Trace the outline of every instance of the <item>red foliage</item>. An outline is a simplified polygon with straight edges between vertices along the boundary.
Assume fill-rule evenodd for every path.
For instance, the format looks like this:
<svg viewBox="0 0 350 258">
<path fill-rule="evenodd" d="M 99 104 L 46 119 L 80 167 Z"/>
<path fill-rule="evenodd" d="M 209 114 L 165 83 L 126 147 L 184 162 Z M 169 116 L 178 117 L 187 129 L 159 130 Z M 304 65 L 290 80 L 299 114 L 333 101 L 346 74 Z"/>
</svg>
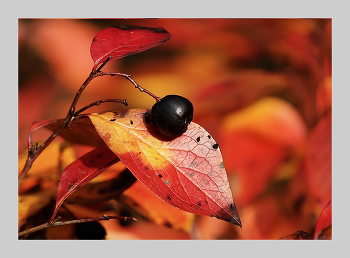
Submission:
<svg viewBox="0 0 350 258">
<path fill-rule="evenodd" d="M 147 38 L 141 35 L 152 35 L 148 44 L 158 44 L 170 37 L 167 33 L 155 33 L 152 29 L 144 31 L 141 27 L 163 27 L 172 34 L 172 40 L 150 52 L 110 62 L 102 69 L 132 74 L 135 81 L 158 96 L 172 94 L 183 95 L 194 103 L 194 122 L 205 128 L 220 146 L 231 189 L 244 227 L 240 229 L 224 221 L 214 220 L 217 226 L 206 227 L 212 219 L 207 216 L 180 226 L 181 230 L 193 227 L 197 231 L 183 234 L 160 225 L 168 225 L 167 213 L 162 211 L 167 206 L 157 205 L 158 211 L 151 216 L 146 216 L 145 207 L 135 207 L 142 204 L 142 196 L 152 203 L 149 195 L 130 194 L 127 198 L 138 198 L 138 202 L 128 201 L 129 210 L 139 212 L 148 219 L 137 221 L 141 234 L 132 227 L 127 229 L 108 222 L 101 223 L 107 228 L 107 238 L 133 239 L 142 238 L 187 239 L 191 237 L 242 239 L 299 239 L 322 238 L 325 230 L 331 225 L 331 204 L 327 205 L 332 196 L 332 70 L 332 24 L 331 19 L 123 19 L 92 21 L 41 19 L 41 20 L 19 20 L 19 143 L 20 149 L 27 144 L 28 129 L 33 130 L 38 138 L 44 138 L 40 123 L 31 128 L 32 121 L 65 116 L 76 91 L 91 70 L 91 59 L 87 53 L 90 45 L 95 69 L 111 54 L 115 59 L 144 50 L 136 42 L 146 42 Z M 85 91 L 78 105 L 84 106 L 99 99 L 115 97 L 127 99 L 131 109 L 136 108 L 149 109 L 155 101 L 138 92 L 125 80 L 104 76 L 93 81 Z M 104 144 L 88 118 L 71 122 L 71 129 L 67 128 L 62 132 L 62 137 L 72 142 L 96 147 Z M 92 38 L 98 31 L 111 26 L 122 26 L 126 24 L 138 26 L 124 32 L 122 40 L 126 47 L 114 45 L 114 39 L 110 38 L 109 48 L 104 50 L 99 47 L 101 37 L 91 44 Z M 23 183 L 28 183 L 20 192 L 43 190 L 58 185 L 50 176 L 45 177 L 43 168 L 39 177 L 32 169 Z M 175 165 L 168 170 L 154 173 L 154 180 L 164 183 L 163 173 L 169 173 L 169 182 L 183 182 L 172 186 L 182 188 L 184 184 L 195 185 L 180 175 L 176 180 L 171 173 L 177 169 Z M 104 104 L 89 111 L 100 112 L 107 110 L 126 110 L 113 104 Z M 259 106 L 260 101 L 266 97 L 277 99 L 282 105 Z M 39 193 L 35 198 L 35 202 L 48 203 L 51 197 L 41 198 Z M 100 214 L 104 212 L 102 204 L 89 208 Z M 44 126 L 54 131 L 60 121 Z M 76 197 L 77 210 L 86 211 Z M 37 214 L 42 205 L 25 214 Z M 174 164 L 179 160 L 179 155 L 171 154 Z M 165 186 L 160 192 L 166 197 L 169 192 Z M 91 189 L 99 189 L 103 184 L 92 184 Z M 55 165 L 59 173 L 58 159 L 55 155 Z M 21 217 L 21 223 L 26 223 L 26 215 Z M 134 31 L 136 39 L 127 34 Z M 91 216 L 80 211 L 79 216 Z M 192 198 L 193 191 L 186 195 Z M 135 159 L 138 155 L 131 152 Z M 98 178 L 103 179 L 104 172 Z M 105 179 L 104 184 L 111 184 Z"/>
<path fill-rule="evenodd" d="M 112 27 L 108 28 L 101 31 L 95 36 L 92 42 L 90 50 L 94 63 L 93 71 L 95 70 L 99 64 L 103 63 L 110 55 L 112 61 L 113 60 L 143 51 L 158 45 L 170 39 L 171 35 L 167 31 L 162 28 L 151 28 L 136 26 L 132 26 L 124 25 L 126 26 Z"/>
</svg>

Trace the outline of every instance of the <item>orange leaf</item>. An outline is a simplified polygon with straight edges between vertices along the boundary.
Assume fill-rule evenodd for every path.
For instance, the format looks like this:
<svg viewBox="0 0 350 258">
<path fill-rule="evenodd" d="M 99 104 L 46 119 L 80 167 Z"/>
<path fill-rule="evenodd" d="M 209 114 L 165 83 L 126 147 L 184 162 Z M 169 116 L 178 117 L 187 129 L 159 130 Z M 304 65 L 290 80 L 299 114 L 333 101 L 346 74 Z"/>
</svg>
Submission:
<svg viewBox="0 0 350 258">
<path fill-rule="evenodd" d="M 237 174 L 239 182 L 237 189 L 237 203 L 244 205 L 251 201 L 264 190 L 267 184 L 276 171 L 276 168 L 282 163 L 284 159 L 291 150 L 298 151 L 301 149 L 305 141 L 306 129 L 305 125 L 297 110 L 288 103 L 280 99 L 271 97 L 266 97 L 237 112 L 233 112 L 227 115 L 220 125 L 220 134 L 222 138 L 222 146 L 223 156 L 227 161 L 226 165 L 229 173 L 233 172 Z"/>
<path fill-rule="evenodd" d="M 232 112 L 231 114 L 227 115 L 223 123 L 224 130 L 232 132 L 244 131 L 273 143 L 293 148 L 295 149 L 301 146 L 304 142 L 306 134 L 306 126 L 301 116 L 295 108 L 289 103 L 281 99 L 273 97 L 266 97 L 237 112 Z"/>
<path fill-rule="evenodd" d="M 195 214 L 212 216 L 232 223 L 241 226 L 225 171 L 221 154 L 218 145 L 205 129 L 194 123 L 190 124 L 187 131 L 183 135 L 171 140 L 160 134 L 152 118 L 149 110 L 134 109 L 123 112 L 108 112 L 100 114 L 94 113 L 88 115 L 100 136 L 108 146 L 140 181 L 159 197 L 166 202 L 178 208 Z"/>
</svg>

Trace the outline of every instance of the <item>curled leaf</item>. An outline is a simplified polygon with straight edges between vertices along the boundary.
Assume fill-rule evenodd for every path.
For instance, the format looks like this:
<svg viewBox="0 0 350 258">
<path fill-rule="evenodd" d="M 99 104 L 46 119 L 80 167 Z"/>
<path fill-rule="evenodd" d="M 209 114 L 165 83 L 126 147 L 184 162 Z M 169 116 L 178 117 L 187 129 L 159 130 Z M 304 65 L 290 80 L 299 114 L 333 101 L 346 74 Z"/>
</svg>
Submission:
<svg viewBox="0 0 350 258">
<path fill-rule="evenodd" d="M 170 39 L 171 35 L 167 31 L 162 28 L 152 28 L 136 26 L 125 25 L 123 26 L 109 27 L 97 33 L 92 42 L 90 51 L 94 64 L 93 70 L 95 70 L 99 64 L 103 63 L 111 55 L 111 61 L 122 57 L 140 52 L 158 45 Z"/>
<path fill-rule="evenodd" d="M 215 217 L 232 223 L 241 226 L 240 220 L 235 206 L 218 144 L 214 140 L 204 128 L 192 122 L 185 133 L 173 140 L 161 135 L 152 118 L 149 110 L 134 109 L 123 112 L 108 112 L 100 114 L 94 113 L 88 115 L 100 136 L 106 144 L 141 182 L 160 198 L 164 201 L 178 208 L 195 214 Z"/>
</svg>

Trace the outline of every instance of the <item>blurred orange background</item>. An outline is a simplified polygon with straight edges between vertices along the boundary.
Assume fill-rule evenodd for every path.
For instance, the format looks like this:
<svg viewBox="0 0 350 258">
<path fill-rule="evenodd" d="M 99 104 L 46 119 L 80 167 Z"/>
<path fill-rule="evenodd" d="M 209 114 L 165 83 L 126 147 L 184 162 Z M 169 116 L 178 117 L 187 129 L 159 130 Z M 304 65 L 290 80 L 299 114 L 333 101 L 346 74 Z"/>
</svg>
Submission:
<svg viewBox="0 0 350 258">
<path fill-rule="evenodd" d="M 197 216 L 191 223 L 189 231 L 161 226 L 146 220 L 123 227 L 111 227 L 107 232 L 112 239 L 277 239 L 301 230 L 312 234 L 319 215 L 332 196 L 332 138 L 332 19 L 84 19 L 20 19 L 18 23 L 19 70 L 18 111 L 18 146 L 20 154 L 27 146 L 27 136 L 32 122 L 47 119 L 64 118 L 77 91 L 88 76 L 93 66 L 93 61 L 90 55 L 90 45 L 95 34 L 104 28 L 121 25 L 136 25 L 150 27 L 163 27 L 173 36 L 169 41 L 146 51 L 109 62 L 102 71 L 131 74 L 138 84 L 160 97 L 171 94 L 183 95 L 194 104 L 194 121 L 206 129 L 219 144 L 237 208 L 242 222 L 242 229 L 223 221 L 208 217 Z M 76 109 L 104 98 L 114 98 L 127 99 L 128 107 L 113 102 L 90 108 L 87 112 L 118 110 L 133 108 L 151 109 L 154 99 L 134 88 L 132 84 L 123 78 L 105 76 L 93 80 L 84 91 Z M 50 134 L 45 128 L 34 133 L 34 141 L 46 139 Z M 108 228 L 110 222 L 103 222 L 104 227 Z M 326 236 L 331 237 L 331 231 L 326 231 Z M 158 230 L 144 230 L 153 227 Z"/>
</svg>

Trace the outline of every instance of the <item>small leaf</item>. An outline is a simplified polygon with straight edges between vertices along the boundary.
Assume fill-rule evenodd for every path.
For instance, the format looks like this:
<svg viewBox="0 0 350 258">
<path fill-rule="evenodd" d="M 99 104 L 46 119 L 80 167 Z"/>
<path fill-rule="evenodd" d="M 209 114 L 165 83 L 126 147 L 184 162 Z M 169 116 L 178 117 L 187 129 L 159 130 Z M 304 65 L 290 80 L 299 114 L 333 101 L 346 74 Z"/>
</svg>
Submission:
<svg viewBox="0 0 350 258">
<path fill-rule="evenodd" d="M 71 164 L 64 170 L 62 174 L 58 185 L 56 203 L 55 209 L 51 219 L 52 220 L 54 219 L 57 213 L 59 208 L 65 199 L 72 193 L 80 187 L 81 187 L 119 161 L 118 157 L 106 146 L 102 146 L 91 151 L 81 157 L 77 160 Z"/>
<path fill-rule="evenodd" d="M 233 199 L 231 190 L 229 185 L 220 150 L 218 145 L 205 129 L 192 122 L 185 133 L 172 140 L 160 134 L 152 118 L 149 110 L 140 110 L 136 109 L 123 112 L 108 112 L 100 114 L 94 113 L 88 114 L 97 131 L 109 148 L 113 151 L 135 176 L 141 182 L 164 201 L 178 208 L 195 214 L 215 217 L 232 223 L 241 226 L 240 220 Z"/>
<path fill-rule="evenodd" d="M 310 240 L 312 239 L 312 235 L 306 232 L 299 230 L 294 233 L 280 238 L 280 240 Z"/>
<path fill-rule="evenodd" d="M 313 238 L 316 239 L 317 239 L 321 232 L 331 227 L 332 225 L 332 201 L 330 200 L 329 202 L 324 208 L 317 222 L 315 229 Z"/>
<path fill-rule="evenodd" d="M 91 45 L 90 51 L 94 64 L 93 70 L 95 70 L 99 64 L 103 63 L 110 55 L 112 60 L 113 60 L 143 51 L 158 45 L 170 39 L 171 35 L 167 31 L 162 28 L 152 28 L 136 26 L 124 25 L 125 26 L 110 27 L 103 30 L 96 34 Z"/>
</svg>

